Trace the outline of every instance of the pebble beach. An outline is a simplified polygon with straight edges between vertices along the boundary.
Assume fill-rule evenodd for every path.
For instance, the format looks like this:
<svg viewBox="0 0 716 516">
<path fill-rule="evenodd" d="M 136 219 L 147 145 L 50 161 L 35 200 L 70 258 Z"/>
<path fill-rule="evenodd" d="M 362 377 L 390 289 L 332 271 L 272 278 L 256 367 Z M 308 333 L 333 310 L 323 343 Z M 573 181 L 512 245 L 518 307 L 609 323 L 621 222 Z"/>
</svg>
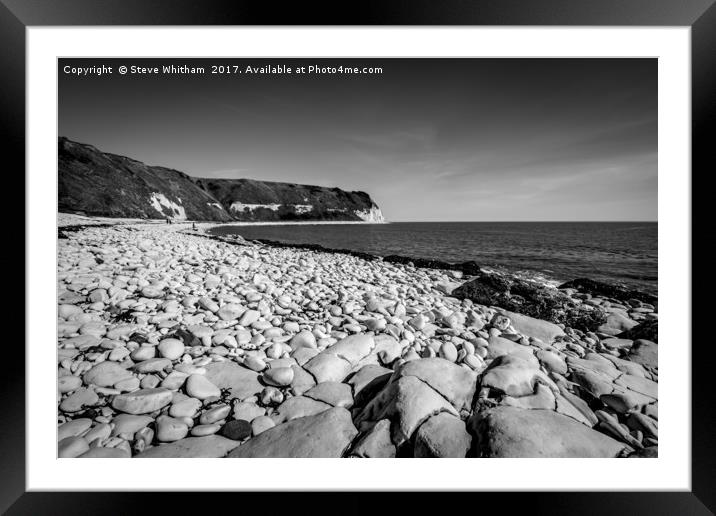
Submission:
<svg viewBox="0 0 716 516">
<path fill-rule="evenodd" d="M 568 288 L 558 291 L 582 311 L 603 313 L 604 323 L 592 330 L 578 329 L 453 294 L 474 278 L 463 272 L 366 259 L 346 254 L 266 245 L 234 236 L 212 236 L 205 231 L 215 224 L 157 223 L 135 220 L 92 219 L 60 214 L 57 265 L 57 350 L 58 458 L 244 457 L 329 457 L 333 458 L 460 457 L 656 457 L 658 452 L 658 339 L 639 330 L 658 320 L 658 306 L 638 299 L 615 299 Z"/>
</svg>

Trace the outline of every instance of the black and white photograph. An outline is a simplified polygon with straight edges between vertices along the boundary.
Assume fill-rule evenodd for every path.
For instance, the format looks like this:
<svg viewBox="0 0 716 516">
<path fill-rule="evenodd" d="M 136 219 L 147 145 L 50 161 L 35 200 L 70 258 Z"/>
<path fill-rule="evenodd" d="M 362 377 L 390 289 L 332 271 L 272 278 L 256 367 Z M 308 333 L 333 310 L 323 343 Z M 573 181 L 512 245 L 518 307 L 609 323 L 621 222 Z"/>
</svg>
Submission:
<svg viewBox="0 0 716 516">
<path fill-rule="evenodd" d="M 658 458 L 658 59 L 649 58 L 58 58 L 57 62 L 57 458 Z"/>
</svg>

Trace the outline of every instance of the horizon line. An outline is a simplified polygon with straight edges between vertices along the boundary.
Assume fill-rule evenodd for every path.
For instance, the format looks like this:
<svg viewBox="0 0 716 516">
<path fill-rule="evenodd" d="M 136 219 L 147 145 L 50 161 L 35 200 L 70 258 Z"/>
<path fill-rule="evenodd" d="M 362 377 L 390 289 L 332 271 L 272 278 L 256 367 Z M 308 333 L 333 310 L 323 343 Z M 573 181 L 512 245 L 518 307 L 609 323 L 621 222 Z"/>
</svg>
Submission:
<svg viewBox="0 0 716 516">
<path fill-rule="evenodd" d="M 388 220 L 387 223 L 484 223 L 567 223 L 658 223 L 658 220 L 442 220 L 438 221 L 434 220 Z"/>
</svg>

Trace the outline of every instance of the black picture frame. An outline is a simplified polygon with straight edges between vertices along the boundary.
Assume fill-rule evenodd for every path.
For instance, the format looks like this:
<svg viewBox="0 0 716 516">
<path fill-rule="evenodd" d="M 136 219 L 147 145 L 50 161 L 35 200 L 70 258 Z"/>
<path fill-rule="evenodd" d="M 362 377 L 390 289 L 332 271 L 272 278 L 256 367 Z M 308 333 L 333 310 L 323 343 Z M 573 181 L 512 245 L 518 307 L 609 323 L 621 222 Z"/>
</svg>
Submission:
<svg viewBox="0 0 716 516">
<path fill-rule="evenodd" d="M 712 138 L 716 109 L 716 6 L 712 0 L 373 0 L 335 2 L 330 4 L 298 2 L 279 8 L 271 3 L 221 0 L 0 0 L 0 101 L 2 140 L 9 146 L 3 155 L 17 171 L 25 168 L 25 28 L 35 26 L 138 25 L 452 25 L 683 26 L 691 27 L 692 59 L 692 192 L 699 192 L 714 155 Z M 508 509 L 523 503 L 530 512 L 558 514 L 713 514 L 716 509 L 716 440 L 714 391 L 709 382 L 712 376 L 710 331 L 696 332 L 709 317 L 692 317 L 691 328 L 684 328 L 684 342 L 666 343 L 688 349 L 692 334 L 706 340 L 692 346 L 692 492 L 476 493 L 451 496 L 449 505 L 462 502 L 483 512 L 489 504 Z M 3 422 L 0 426 L 0 510 L 12 514 L 115 514 L 153 512 L 149 493 L 25 493 L 25 355 L 16 356 L 14 366 L 3 371 Z M 187 513 L 195 507 L 227 503 L 230 494 L 203 494 L 173 493 L 163 496 L 163 512 L 173 505 Z M 351 512 L 362 512 L 385 506 L 380 494 L 350 493 L 340 503 Z M 292 493 L 290 503 L 311 508 L 311 512 L 345 512 L 315 493 Z M 709 213 L 692 202 L 692 235 L 708 235 Z M 247 508 L 253 503 L 266 504 L 266 494 L 241 493 L 242 506 Z M 430 494 L 411 493 L 411 504 L 425 505 L 436 499 Z M 692 288 L 691 306 L 698 309 Z M 692 259 L 692 269 L 704 270 Z M 699 282 L 699 290 L 705 290 L 707 284 Z M 23 238 L 18 231 L 16 244 Z"/>
</svg>

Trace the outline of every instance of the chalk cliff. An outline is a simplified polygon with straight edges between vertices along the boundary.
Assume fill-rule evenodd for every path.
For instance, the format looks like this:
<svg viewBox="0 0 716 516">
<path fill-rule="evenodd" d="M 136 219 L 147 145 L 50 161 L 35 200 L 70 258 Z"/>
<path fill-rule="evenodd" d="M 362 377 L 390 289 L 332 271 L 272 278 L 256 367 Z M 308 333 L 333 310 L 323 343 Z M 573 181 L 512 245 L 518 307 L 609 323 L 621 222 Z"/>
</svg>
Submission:
<svg viewBox="0 0 716 516">
<path fill-rule="evenodd" d="M 83 213 L 87 215 L 133 218 L 220 221 L 300 221 L 304 220 L 385 222 L 381 210 L 366 192 L 355 191 L 350 192 L 335 188 L 248 179 L 207 179 L 193 177 L 179 171 L 159 166 L 151 166 L 127 157 L 103 152 L 90 145 L 80 143 L 61 137 L 58 143 L 58 208 L 60 212 Z"/>
</svg>

